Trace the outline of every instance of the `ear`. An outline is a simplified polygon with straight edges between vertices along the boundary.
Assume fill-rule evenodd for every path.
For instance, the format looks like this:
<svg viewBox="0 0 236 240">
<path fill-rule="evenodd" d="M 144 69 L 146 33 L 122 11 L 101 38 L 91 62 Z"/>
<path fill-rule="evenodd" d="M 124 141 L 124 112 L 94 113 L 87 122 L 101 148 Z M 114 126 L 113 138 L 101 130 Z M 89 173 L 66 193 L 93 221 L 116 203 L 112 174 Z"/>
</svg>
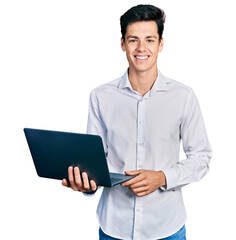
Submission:
<svg viewBox="0 0 236 240">
<path fill-rule="evenodd" d="M 159 44 L 159 52 L 161 52 L 163 48 L 164 44 L 164 40 L 163 37 L 162 37 Z"/>
<path fill-rule="evenodd" d="M 126 48 L 125 43 L 122 37 L 121 39 L 121 47 L 123 51 L 126 51 Z"/>
</svg>

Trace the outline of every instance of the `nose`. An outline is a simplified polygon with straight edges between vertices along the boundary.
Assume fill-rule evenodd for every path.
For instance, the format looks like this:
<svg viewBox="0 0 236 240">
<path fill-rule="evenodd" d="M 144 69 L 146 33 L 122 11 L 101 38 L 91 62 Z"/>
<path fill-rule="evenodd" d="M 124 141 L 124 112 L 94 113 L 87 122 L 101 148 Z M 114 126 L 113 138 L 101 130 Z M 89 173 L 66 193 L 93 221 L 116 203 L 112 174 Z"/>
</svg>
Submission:
<svg viewBox="0 0 236 240">
<path fill-rule="evenodd" d="M 139 41 L 137 47 L 136 51 L 137 50 L 139 52 L 144 52 L 145 50 L 145 43 L 143 41 Z"/>
</svg>

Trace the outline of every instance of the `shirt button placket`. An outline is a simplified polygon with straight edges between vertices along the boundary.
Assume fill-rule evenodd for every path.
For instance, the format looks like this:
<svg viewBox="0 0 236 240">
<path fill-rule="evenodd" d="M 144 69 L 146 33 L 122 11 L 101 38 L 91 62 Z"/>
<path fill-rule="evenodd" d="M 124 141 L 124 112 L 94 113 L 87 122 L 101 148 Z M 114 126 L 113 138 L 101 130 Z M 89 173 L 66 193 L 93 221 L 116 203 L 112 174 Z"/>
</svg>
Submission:
<svg viewBox="0 0 236 240">
<path fill-rule="evenodd" d="M 143 135 L 144 131 L 144 112 L 145 102 L 141 98 L 138 103 L 137 114 L 137 148 L 136 165 L 137 169 L 142 169 L 143 167 L 144 148 L 145 146 Z M 141 235 L 142 227 L 142 198 L 136 197 L 135 198 L 135 215 L 134 228 L 134 232 L 133 239 L 136 240 L 140 239 Z"/>
<path fill-rule="evenodd" d="M 138 103 L 137 121 L 137 157 L 136 162 L 137 160 L 137 164 L 136 166 L 138 170 L 141 167 L 139 166 L 143 166 L 143 155 L 144 147 L 145 145 L 143 136 L 144 130 L 144 109 L 145 103 L 143 99 L 141 99 Z"/>
</svg>

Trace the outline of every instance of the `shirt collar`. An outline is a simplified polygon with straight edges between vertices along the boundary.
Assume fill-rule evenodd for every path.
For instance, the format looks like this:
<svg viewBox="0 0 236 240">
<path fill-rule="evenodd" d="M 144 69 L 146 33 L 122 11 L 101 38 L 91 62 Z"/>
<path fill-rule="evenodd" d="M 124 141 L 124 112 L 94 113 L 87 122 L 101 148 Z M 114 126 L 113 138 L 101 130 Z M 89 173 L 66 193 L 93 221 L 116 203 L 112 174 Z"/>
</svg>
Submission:
<svg viewBox="0 0 236 240">
<path fill-rule="evenodd" d="M 158 70 L 158 75 L 150 91 L 151 95 L 152 94 L 157 91 L 168 91 L 167 85 L 166 83 L 166 79 L 164 75 Z M 128 88 L 133 91 L 131 84 L 128 77 L 128 68 L 127 70 L 121 79 L 119 86 L 119 90 L 120 89 Z"/>
</svg>

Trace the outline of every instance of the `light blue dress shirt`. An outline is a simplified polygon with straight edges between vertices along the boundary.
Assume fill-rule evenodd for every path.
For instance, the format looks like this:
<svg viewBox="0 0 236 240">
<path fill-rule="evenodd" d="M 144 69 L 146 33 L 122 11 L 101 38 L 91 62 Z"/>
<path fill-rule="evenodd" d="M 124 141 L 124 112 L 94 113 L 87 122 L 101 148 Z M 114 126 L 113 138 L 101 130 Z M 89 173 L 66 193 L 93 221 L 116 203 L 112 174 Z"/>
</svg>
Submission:
<svg viewBox="0 0 236 240">
<path fill-rule="evenodd" d="M 167 185 L 146 196 L 140 197 L 135 196 L 128 188 L 120 185 L 110 188 L 104 187 L 97 209 L 97 215 L 100 227 L 106 234 L 116 238 L 128 240 L 154 240 L 172 235 L 184 225 L 186 218 L 186 214 L 182 196 L 181 187 L 187 184 L 200 180 L 209 171 L 209 164 L 212 154 L 211 147 L 208 139 L 199 105 L 193 90 L 187 86 L 164 76 L 158 70 L 158 76 L 151 90 L 143 96 L 132 89 L 128 76 L 128 70 L 122 77 L 101 86 L 92 91 L 90 97 L 87 133 L 100 135 L 103 140 L 104 149 L 107 154 L 107 161 L 110 172 L 122 173 L 126 170 L 148 169 L 157 171 L 162 170 L 166 177 Z M 179 150 L 181 139 L 186 155 L 186 159 L 179 161 Z"/>
</svg>

